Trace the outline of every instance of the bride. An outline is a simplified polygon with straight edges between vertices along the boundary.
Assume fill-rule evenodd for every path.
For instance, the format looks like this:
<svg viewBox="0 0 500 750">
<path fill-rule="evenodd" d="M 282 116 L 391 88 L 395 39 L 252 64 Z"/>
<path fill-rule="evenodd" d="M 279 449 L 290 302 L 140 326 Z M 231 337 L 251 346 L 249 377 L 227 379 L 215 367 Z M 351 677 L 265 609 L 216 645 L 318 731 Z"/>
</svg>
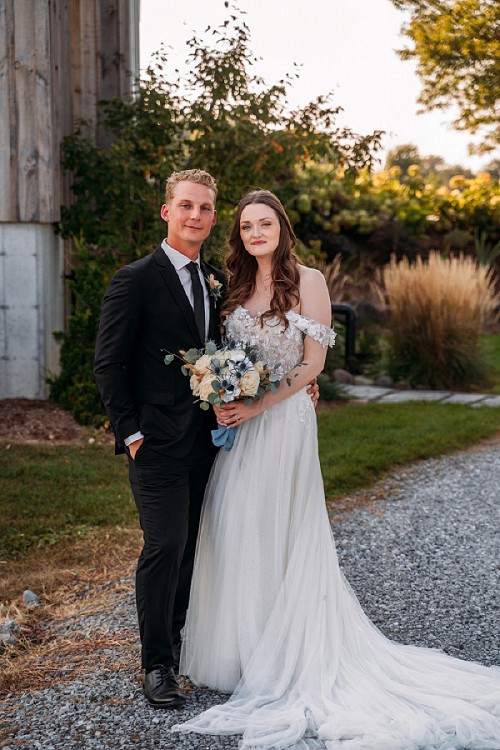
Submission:
<svg viewBox="0 0 500 750">
<path fill-rule="evenodd" d="M 330 301 L 325 281 L 320 272 L 300 265 L 294 253 L 295 237 L 282 203 L 269 191 L 255 191 L 242 198 L 229 240 L 229 285 L 225 306 L 227 335 L 260 348 L 260 356 L 283 376 L 279 389 L 248 406 L 236 401 L 218 410 L 219 423 L 238 427 L 232 451 L 220 451 L 206 491 L 179 671 L 194 683 L 232 694 L 228 700 L 173 728 L 177 731 L 217 735 L 242 734 L 241 747 L 345 750 L 500 749 L 500 669 L 454 659 L 437 650 L 402 645 L 390 641 L 368 620 L 339 568 L 327 513 L 318 454 L 315 411 L 304 387 L 323 369 L 326 347 L 333 344 Z"/>
</svg>

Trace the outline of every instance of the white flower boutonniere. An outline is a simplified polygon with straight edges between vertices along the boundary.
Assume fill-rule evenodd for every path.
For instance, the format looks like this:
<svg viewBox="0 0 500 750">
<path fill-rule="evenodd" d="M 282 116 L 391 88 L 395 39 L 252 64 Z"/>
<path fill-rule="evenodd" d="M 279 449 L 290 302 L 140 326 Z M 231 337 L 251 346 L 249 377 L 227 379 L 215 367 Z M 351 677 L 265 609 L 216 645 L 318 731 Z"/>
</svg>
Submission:
<svg viewBox="0 0 500 750">
<path fill-rule="evenodd" d="M 223 284 L 215 278 L 214 274 L 212 272 L 206 280 L 208 284 L 209 290 L 210 295 L 214 301 L 215 307 L 217 304 L 221 298 Z"/>
</svg>

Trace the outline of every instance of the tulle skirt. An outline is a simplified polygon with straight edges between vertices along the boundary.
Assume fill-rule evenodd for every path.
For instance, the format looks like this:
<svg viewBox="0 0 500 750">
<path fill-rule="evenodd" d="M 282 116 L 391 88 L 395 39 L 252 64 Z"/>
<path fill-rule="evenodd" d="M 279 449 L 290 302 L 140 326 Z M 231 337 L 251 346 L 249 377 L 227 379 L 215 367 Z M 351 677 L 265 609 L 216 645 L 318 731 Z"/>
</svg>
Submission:
<svg viewBox="0 0 500 750">
<path fill-rule="evenodd" d="M 229 700 L 176 727 L 176 731 L 218 735 L 241 734 L 240 748 L 292 748 L 296 750 L 384 750 L 451 749 L 500 750 L 500 669 L 454 659 L 437 650 L 396 644 L 387 639 L 366 617 L 340 569 L 326 509 L 318 452 L 316 417 L 309 398 L 303 390 L 240 427 L 231 453 L 219 453 L 208 485 L 200 529 L 188 616 L 185 628 L 180 671 L 197 684 L 232 694 Z"/>
</svg>

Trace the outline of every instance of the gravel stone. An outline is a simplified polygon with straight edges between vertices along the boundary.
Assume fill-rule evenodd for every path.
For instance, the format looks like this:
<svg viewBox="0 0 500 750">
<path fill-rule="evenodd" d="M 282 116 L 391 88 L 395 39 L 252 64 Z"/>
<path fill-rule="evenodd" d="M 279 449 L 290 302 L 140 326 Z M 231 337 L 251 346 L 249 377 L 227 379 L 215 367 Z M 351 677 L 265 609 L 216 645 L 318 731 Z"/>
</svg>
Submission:
<svg viewBox="0 0 500 750">
<path fill-rule="evenodd" d="M 23 592 L 23 604 L 26 606 L 37 606 L 40 604 L 40 600 L 37 594 L 32 591 L 28 589 Z"/>
<path fill-rule="evenodd" d="M 1 623 L 0 624 L 0 653 L 2 652 L 6 645 L 15 645 L 19 639 L 20 635 L 20 628 L 17 622 L 12 619 L 8 619 Z"/>
<path fill-rule="evenodd" d="M 420 463 L 408 469 L 402 469 L 373 488 L 368 495 L 371 504 L 356 507 L 335 524 L 334 530 L 341 566 L 367 614 L 385 635 L 396 641 L 440 648 L 452 655 L 490 665 L 500 663 L 500 610 L 498 579 L 499 568 L 500 442 L 493 442 L 470 451 Z M 175 712 L 152 710 L 145 702 L 138 677 L 139 641 L 133 645 L 129 663 L 124 664 L 124 655 L 108 648 L 105 662 L 74 680 L 55 682 L 43 690 L 8 695 L 0 704 L 3 726 L 0 732 L 0 748 L 13 750 L 23 747 L 45 750 L 170 750 L 236 750 L 239 738 L 169 734 L 170 727 L 227 698 L 223 694 L 192 687 L 185 679 L 181 680 L 189 695 L 185 708 Z M 132 578 L 119 581 L 129 588 L 110 595 L 109 607 L 104 611 L 89 611 L 58 624 L 58 633 L 118 632 L 137 631 Z M 384 483 L 391 488 L 385 500 L 380 488 Z"/>
</svg>

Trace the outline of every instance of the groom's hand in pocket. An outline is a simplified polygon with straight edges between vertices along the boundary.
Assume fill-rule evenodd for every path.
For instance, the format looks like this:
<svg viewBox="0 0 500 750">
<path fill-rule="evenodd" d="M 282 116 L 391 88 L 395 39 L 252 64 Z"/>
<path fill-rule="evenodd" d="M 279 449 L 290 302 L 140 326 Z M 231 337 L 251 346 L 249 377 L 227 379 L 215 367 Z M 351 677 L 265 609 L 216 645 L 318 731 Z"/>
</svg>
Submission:
<svg viewBox="0 0 500 750">
<path fill-rule="evenodd" d="M 134 460 L 137 452 L 139 448 L 142 444 L 144 442 L 144 438 L 140 438 L 132 443 L 128 446 L 131 458 Z"/>
<path fill-rule="evenodd" d="M 319 398 L 319 388 L 316 377 L 309 383 L 309 387 L 307 392 L 311 397 L 313 405 L 316 409 Z"/>
</svg>

